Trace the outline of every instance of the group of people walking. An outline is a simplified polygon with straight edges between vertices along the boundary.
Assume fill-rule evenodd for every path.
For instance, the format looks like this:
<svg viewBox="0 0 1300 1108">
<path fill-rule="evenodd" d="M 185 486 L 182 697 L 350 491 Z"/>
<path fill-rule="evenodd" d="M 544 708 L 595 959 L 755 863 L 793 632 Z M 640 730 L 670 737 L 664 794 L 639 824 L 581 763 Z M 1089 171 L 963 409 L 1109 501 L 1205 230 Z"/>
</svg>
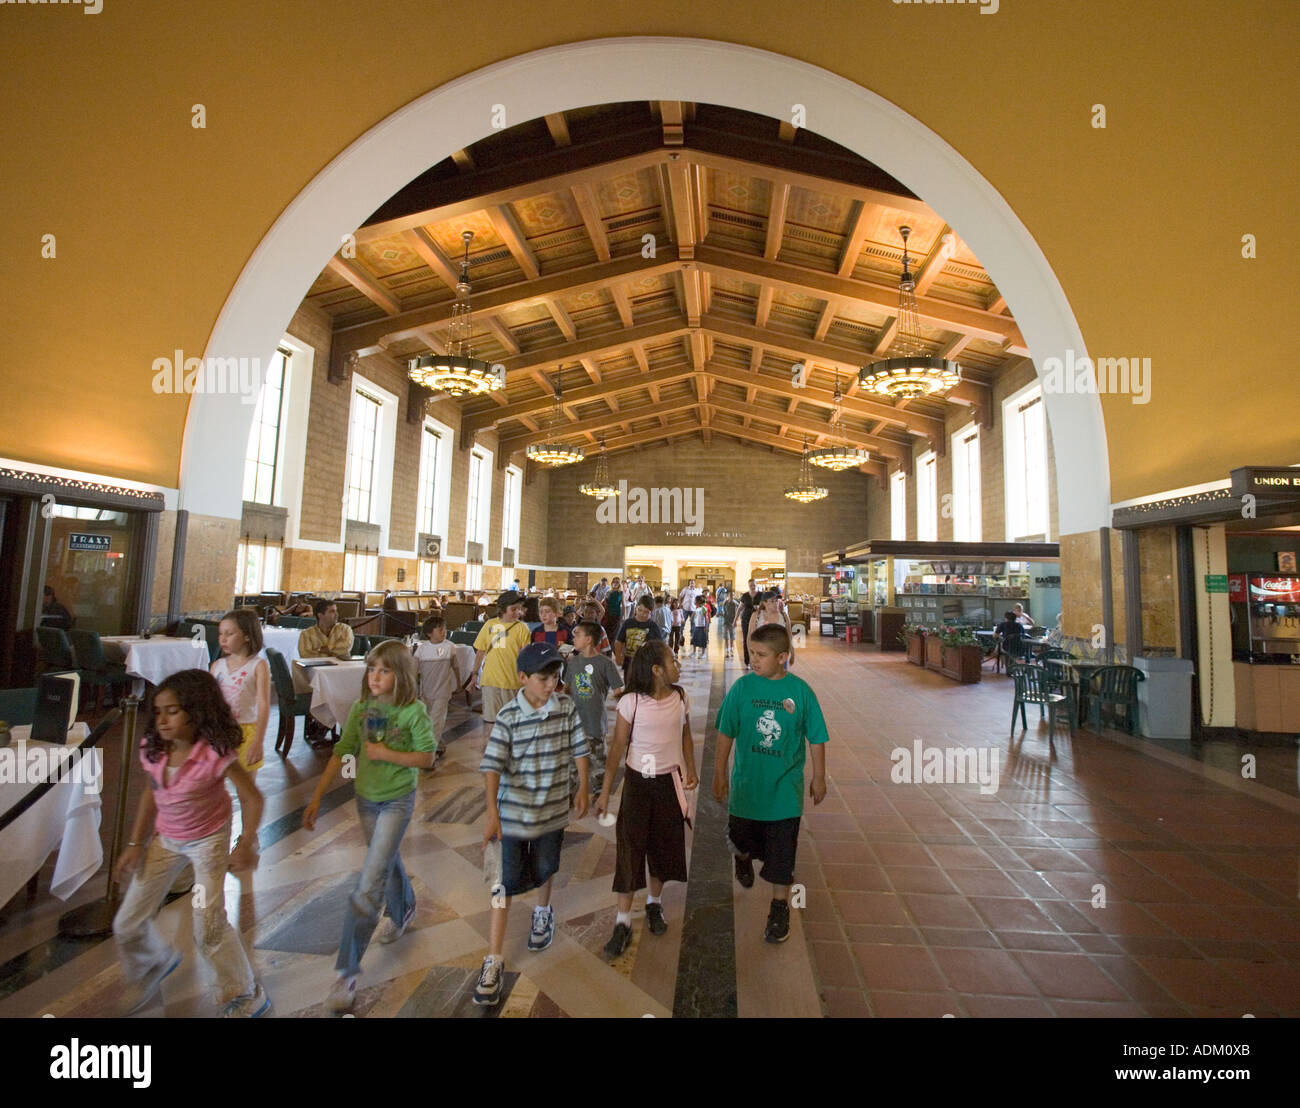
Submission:
<svg viewBox="0 0 1300 1108">
<path fill-rule="evenodd" d="M 348 903 L 326 1007 L 341 1015 L 355 1006 L 362 959 L 371 941 L 396 943 L 416 916 L 416 897 L 399 852 L 414 811 L 421 771 L 434 768 L 451 694 L 481 687 L 486 740 L 479 766 L 485 785 L 484 865 L 490 888 L 489 948 L 472 995 L 478 1005 L 499 1003 L 504 971 L 503 947 L 511 898 L 536 891 L 527 949 L 541 951 L 554 940 L 551 888 L 560 864 L 564 828 L 591 810 L 605 820 L 621 783 L 616 823 L 616 920 L 604 956 L 617 959 L 632 941 L 632 898 L 646 887 L 645 928 L 655 937 L 669 930 L 661 899 L 664 882 L 687 880 L 686 829 L 698 780 L 687 695 L 680 683 L 684 627 L 690 626 L 692 658 L 707 654 L 709 621 L 717 617 L 728 657 L 739 626 L 748 672 L 732 684 L 716 720 L 720 741 L 712 790 L 717 801 L 729 801 L 729 834 L 741 886 L 752 886 L 756 858 L 774 889 L 765 938 L 778 943 L 789 937 L 789 895 L 803 796 L 805 743 L 812 749 L 814 804 L 825 796 L 825 724 L 813 690 L 788 672 L 792 651 L 789 623 L 776 593 L 710 596 L 690 587 L 670 603 L 631 583 L 627 615 L 619 579 L 577 604 L 571 624 L 556 603 L 546 604 L 540 629 L 523 624 L 524 599 L 513 590 L 498 597 L 498 614 L 479 629 L 469 681 L 457 670 L 440 615 L 426 620 L 418 646 L 387 640 L 368 652 L 356 700 L 301 820 L 313 832 L 323 800 L 340 776 L 352 778 L 367 851 Z M 113 925 L 126 982 L 125 1011 L 144 1009 L 181 959 L 153 922 L 186 860 L 195 866 L 195 949 L 212 972 L 214 997 L 226 1017 L 260 1017 L 271 1004 L 226 913 L 223 892 L 226 871 L 256 868 L 263 797 L 255 784 L 269 715 L 270 680 L 257 613 L 237 608 L 220 621 L 221 656 L 209 671 L 180 671 L 158 685 L 139 755 L 149 780 L 115 875 L 129 884 Z M 240 797 L 242 832 L 231 851 L 232 809 L 227 780 Z M 334 654 L 346 646 L 334 626 L 319 627 L 322 651 Z M 615 732 L 606 757 L 607 701 L 616 695 Z"/>
</svg>

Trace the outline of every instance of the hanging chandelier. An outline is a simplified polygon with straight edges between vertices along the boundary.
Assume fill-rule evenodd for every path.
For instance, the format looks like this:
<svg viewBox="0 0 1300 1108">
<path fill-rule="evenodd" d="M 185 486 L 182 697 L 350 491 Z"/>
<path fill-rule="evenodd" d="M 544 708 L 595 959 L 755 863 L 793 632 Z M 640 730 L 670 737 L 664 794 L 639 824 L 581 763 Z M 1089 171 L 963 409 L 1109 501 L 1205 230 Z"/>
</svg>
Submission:
<svg viewBox="0 0 1300 1108">
<path fill-rule="evenodd" d="M 466 229 L 462 234 L 464 253 L 456 289 L 456 300 L 452 308 L 445 354 L 433 354 L 411 359 L 408 363 L 408 376 L 415 382 L 433 391 L 453 397 L 482 394 L 504 388 L 504 383 L 488 363 L 473 356 L 471 339 L 472 327 L 472 312 L 469 300 L 471 289 L 468 275 L 469 265 L 469 246 L 474 233 Z"/>
<path fill-rule="evenodd" d="M 898 335 L 896 343 L 900 351 L 900 355 L 873 363 L 859 370 L 859 386 L 869 392 L 899 400 L 938 396 L 958 384 L 961 378 L 961 367 L 956 362 L 923 354 L 915 292 L 916 282 L 910 270 L 907 243 L 912 228 L 904 226 L 899 229 L 903 242 L 903 272 L 899 281 Z"/>
<path fill-rule="evenodd" d="M 612 483 L 610 478 L 604 440 L 603 436 L 600 440 L 600 453 L 598 457 L 595 474 L 593 478 L 579 486 L 579 490 L 582 494 L 604 500 L 612 496 L 619 496 L 619 488 Z"/>
<path fill-rule="evenodd" d="M 562 368 L 557 371 L 556 384 L 554 390 L 554 402 L 550 428 L 551 441 L 531 444 L 526 448 L 526 456 L 531 460 L 540 464 L 555 467 L 578 463 L 585 459 L 585 450 L 581 445 L 564 443 L 560 439 L 560 432 L 563 422 L 561 409 L 562 389 Z"/>
<path fill-rule="evenodd" d="M 798 484 L 786 488 L 784 494 L 786 498 L 802 503 L 810 503 L 825 498 L 828 494 L 828 489 L 815 483 L 810 467 L 806 436 L 805 437 Z"/>
<path fill-rule="evenodd" d="M 870 454 L 866 449 L 847 445 L 816 448 L 807 454 L 811 464 L 834 471 L 841 471 L 857 467 L 870 460 Z M 835 410 L 831 423 L 838 427 L 840 422 L 842 395 L 837 370 L 835 384 L 834 400 Z"/>
</svg>

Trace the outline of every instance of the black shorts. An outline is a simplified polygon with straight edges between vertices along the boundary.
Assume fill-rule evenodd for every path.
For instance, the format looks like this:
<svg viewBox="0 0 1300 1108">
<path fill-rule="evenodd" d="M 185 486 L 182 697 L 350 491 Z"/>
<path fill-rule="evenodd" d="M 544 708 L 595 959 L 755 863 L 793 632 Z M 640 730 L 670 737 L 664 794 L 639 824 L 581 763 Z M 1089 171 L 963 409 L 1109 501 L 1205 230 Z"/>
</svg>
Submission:
<svg viewBox="0 0 1300 1108">
<path fill-rule="evenodd" d="M 502 837 L 502 881 L 505 896 L 521 895 L 541 886 L 558 871 L 564 832 L 560 829 L 533 839 Z"/>
<path fill-rule="evenodd" d="M 684 820 L 671 772 L 647 778 L 635 770 L 626 769 L 621 801 L 616 825 L 617 851 L 613 890 L 617 893 L 633 893 L 646 887 L 646 869 L 648 864 L 650 876 L 662 881 L 687 881 Z"/>
<path fill-rule="evenodd" d="M 728 837 L 733 852 L 762 860 L 763 866 L 760 875 L 765 881 L 777 886 L 786 886 L 794 883 L 794 867 L 800 822 L 799 817 L 773 821 L 752 820 L 729 814 Z"/>
</svg>

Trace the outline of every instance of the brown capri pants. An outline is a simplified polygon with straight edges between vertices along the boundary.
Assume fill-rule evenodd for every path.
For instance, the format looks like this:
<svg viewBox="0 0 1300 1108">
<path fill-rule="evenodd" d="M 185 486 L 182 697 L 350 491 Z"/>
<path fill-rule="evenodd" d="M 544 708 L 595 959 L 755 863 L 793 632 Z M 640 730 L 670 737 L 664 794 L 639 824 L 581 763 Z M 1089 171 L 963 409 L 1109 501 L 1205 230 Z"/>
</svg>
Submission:
<svg viewBox="0 0 1300 1108">
<path fill-rule="evenodd" d="M 685 826 L 671 772 L 648 778 L 629 768 L 625 773 L 621 804 L 616 824 L 617 851 L 613 890 L 617 893 L 633 893 L 646 887 L 646 869 L 648 864 L 650 875 L 662 881 L 688 881 L 685 848 Z"/>
</svg>

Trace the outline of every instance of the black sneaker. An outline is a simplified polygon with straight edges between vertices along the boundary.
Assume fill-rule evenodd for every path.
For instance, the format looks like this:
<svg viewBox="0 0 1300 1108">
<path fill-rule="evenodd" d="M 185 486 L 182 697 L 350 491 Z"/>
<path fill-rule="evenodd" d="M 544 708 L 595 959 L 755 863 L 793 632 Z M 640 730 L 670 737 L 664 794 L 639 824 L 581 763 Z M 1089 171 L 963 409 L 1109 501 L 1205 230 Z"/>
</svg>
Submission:
<svg viewBox="0 0 1300 1108">
<path fill-rule="evenodd" d="M 612 936 L 605 946 L 603 951 L 604 957 L 608 960 L 612 960 L 623 954 L 630 942 L 632 932 L 629 925 L 622 923 L 616 923 Z"/>
<path fill-rule="evenodd" d="M 790 909 L 788 901 L 774 900 L 771 903 L 765 934 L 766 941 L 770 943 L 780 943 L 786 941 L 789 936 Z"/>
<path fill-rule="evenodd" d="M 754 882 L 754 872 L 752 859 L 736 855 L 735 860 L 735 873 L 736 879 L 743 887 L 748 888 L 752 887 Z"/>
<path fill-rule="evenodd" d="M 669 929 L 664 916 L 661 904 L 657 902 L 647 902 L 645 910 L 648 930 L 655 935 L 661 935 Z"/>
</svg>

